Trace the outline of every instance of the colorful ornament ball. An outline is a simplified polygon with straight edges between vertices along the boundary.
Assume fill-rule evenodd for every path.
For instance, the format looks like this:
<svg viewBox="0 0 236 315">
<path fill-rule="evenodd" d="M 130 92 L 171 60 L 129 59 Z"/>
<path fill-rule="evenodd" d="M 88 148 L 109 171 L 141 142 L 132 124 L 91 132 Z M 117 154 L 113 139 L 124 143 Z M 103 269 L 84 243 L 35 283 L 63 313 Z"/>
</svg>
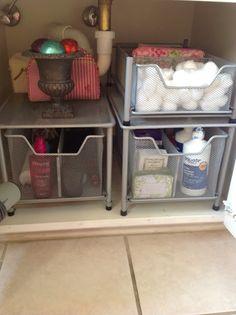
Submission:
<svg viewBox="0 0 236 315">
<path fill-rule="evenodd" d="M 61 44 L 62 44 L 64 48 L 66 53 L 68 54 L 75 53 L 77 52 L 79 47 L 77 41 L 73 39 L 66 38 L 66 39 L 61 40 Z"/>
<path fill-rule="evenodd" d="M 51 40 L 46 40 L 42 45 L 40 49 L 40 53 L 43 54 L 64 54 L 65 52 L 65 50 L 63 46 L 59 41 Z"/>
<path fill-rule="evenodd" d="M 39 53 L 42 45 L 44 45 L 42 44 L 48 40 L 47 38 L 40 38 L 36 40 L 31 44 L 31 50 L 34 52 Z"/>
</svg>

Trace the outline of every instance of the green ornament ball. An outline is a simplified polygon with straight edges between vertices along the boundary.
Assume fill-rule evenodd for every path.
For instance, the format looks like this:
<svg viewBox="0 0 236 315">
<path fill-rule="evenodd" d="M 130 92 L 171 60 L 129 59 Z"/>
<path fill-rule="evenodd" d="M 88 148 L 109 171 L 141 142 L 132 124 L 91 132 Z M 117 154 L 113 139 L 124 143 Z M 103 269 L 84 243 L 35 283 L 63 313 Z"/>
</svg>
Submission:
<svg viewBox="0 0 236 315">
<path fill-rule="evenodd" d="M 46 40 L 42 45 L 40 49 L 40 53 L 43 54 L 64 54 L 65 52 L 65 50 L 63 46 L 60 42 L 53 40 Z"/>
</svg>

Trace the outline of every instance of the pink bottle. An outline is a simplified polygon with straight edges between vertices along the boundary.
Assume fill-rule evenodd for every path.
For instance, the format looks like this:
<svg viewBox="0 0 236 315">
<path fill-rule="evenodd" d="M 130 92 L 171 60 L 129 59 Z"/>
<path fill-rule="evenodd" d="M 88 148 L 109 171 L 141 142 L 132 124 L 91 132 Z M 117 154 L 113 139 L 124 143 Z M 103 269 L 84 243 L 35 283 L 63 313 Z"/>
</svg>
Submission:
<svg viewBox="0 0 236 315">
<path fill-rule="evenodd" d="M 31 183 L 35 198 L 43 199 L 44 198 L 48 198 L 51 196 L 52 186 L 52 177 L 51 173 L 52 169 L 51 164 L 51 158 L 48 156 L 39 156 L 31 155 L 30 158 L 30 165 Z M 35 138 L 34 149 L 37 154 L 38 153 L 44 154 L 47 152 L 46 145 L 44 138 L 40 136 L 39 136 Z"/>
</svg>

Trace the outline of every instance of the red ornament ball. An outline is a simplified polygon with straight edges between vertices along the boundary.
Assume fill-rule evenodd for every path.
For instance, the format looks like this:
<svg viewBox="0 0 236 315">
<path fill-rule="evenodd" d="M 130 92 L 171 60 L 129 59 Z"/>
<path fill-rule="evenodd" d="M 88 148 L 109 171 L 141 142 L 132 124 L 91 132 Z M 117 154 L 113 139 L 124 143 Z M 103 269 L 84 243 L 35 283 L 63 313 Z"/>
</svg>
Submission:
<svg viewBox="0 0 236 315">
<path fill-rule="evenodd" d="M 36 40 L 31 44 L 31 49 L 34 53 L 35 52 L 39 53 L 42 45 L 47 41 L 47 38 L 40 38 Z"/>
<path fill-rule="evenodd" d="M 78 44 L 76 40 L 72 39 L 63 39 L 62 41 L 61 39 L 61 44 L 62 44 L 64 48 L 66 53 L 69 54 L 77 52 L 79 47 L 78 48 Z"/>
</svg>

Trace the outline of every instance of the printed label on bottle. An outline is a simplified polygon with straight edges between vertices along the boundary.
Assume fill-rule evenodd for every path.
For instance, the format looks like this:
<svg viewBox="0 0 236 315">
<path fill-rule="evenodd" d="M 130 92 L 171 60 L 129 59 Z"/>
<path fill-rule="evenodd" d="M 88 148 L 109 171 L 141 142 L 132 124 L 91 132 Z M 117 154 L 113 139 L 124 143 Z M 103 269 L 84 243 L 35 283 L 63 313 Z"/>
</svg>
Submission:
<svg viewBox="0 0 236 315">
<path fill-rule="evenodd" d="M 205 161 L 200 160 L 202 159 L 195 158 L 185 157 L 183 168 L 183 177 L 182 182 L 183 186 L 189 189 L 197 190 L 199 189 L 203 189 L 207 187 L 208 167 L 208 163 Z"/>
</svg>

